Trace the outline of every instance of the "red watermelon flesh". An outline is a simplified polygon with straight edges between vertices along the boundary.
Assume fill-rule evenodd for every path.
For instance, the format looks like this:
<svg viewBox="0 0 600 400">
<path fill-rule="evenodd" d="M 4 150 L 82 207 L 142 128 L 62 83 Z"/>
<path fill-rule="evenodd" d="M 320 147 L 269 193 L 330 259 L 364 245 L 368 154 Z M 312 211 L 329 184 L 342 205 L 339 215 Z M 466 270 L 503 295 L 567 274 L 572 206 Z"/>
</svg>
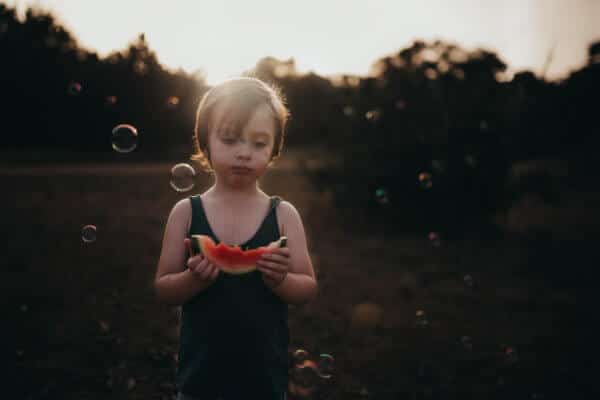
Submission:
<svg viewBox="0 0 600 400">
<path fill-rule="evenodd" d="M 243 250 L 238 246 L 230 246 L 223 243 L 215 244 L 211 237 L 204 235 L 191 235 L 192 246 L 195 253 L 201 253 L 207 257 L 210 262 L 220 267 L 224 272 L 232 274 L 241 274 L 250 272 L 256 269 L 256 263 L 263 254 L 271 252 L 274 248 L 286 246 L 287 237 L 283 236 L 280 239 L 269 244 L 255 249 Z"/>
</svg>

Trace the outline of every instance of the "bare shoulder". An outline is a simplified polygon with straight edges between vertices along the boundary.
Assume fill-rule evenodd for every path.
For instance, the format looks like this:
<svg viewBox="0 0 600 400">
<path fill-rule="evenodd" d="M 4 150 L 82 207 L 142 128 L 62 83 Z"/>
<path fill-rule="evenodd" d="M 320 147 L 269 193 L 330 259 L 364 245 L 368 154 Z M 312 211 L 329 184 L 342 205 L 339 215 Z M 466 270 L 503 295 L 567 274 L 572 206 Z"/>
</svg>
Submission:
<svg viewBox="0 0 600 400">
<path fill-rule="evenodd" d="M 170 213 L 169 218 L 169 223 L 171 223 L 179 228 L 185 229 L 185 233 L 189 232 L 191 221 L 191 217 L 192 211 L 191 204 L 189 198 L 185 198 L 178 201 L 173 207 Z"/>
<path fill-rule="evenodd" d="M 277 215 L 280 222 L 280 226 L 282 229 L 282 234 L 285 235 L 285 231 L 292 225 L 302 225 L 302 220 L 300 214 L 294 205 L 288 201 L 282 200 L 277 208 Z"/>
</svg>

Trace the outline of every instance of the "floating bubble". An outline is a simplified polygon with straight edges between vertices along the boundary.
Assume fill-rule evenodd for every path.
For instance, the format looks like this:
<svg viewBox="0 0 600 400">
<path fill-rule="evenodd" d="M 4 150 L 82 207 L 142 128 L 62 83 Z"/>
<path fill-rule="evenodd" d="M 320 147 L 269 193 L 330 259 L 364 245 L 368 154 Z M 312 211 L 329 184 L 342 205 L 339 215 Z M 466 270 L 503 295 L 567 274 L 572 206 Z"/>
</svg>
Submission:
<svg viewBox="0 0 600 400">
<path fill-rule="evenodd" d="M 68 88 L 68 94 L 74 96 L 76 96 L 80 94 L 82 90 L 82 85 L 78 82 L 70 82 Z"/>
<path fill-rule="evenodd" d="M 85 225 L 82 229 L 82 238 L 83 242 L 88 243 L 94 242 L 96 240 L 97 236 L 97 229 L 95 225 Z"/>
<path fill-rule="evenodd" d="M 368 111 L 365 115 L 366 119 L 372 122 L 377 122 L 381 117 L 382 113 L 380 110 L 376 109 Z"/>
<path fill-rule="evenodd" d="M 354 109 L 353 107 L 348 105 L 344 107 L 343 112 L 345 116 L 350 117 L 354 115 Z"/>
<path fill-rule="evenodd" d="M 309 354 L 306 350 L 302 349 L 298 349 L 293 353 L 292 357 L 294 364 L 301 364 L 308 359 L 309 359 Z"/>
<path fill-rule="evenodd" d="M 318 372 L 320 377 L 324 379 L 328 379 L 332 376 L 334 369 L 334 357 L 328 354 L 324 353 L 320 354 L 318 364 Z"/>
<path fill-rule="evenodd" d="M 112 95 L 105 97 L 105 104 L 109 106 L 115 105 L 116 104 L 118 99 L 117 96 Z"/>
<path fill-rule="evenodd" d="M 291 374 L 291 377 L 294 382 L 301 386 L 308 387 L 314 386 L 319 383 L 319 377 L 317 364 L 310 360 L 305 360 L 304 362 L 294 367 Z"/>
<path fill-rule="evenodd" d="M 430 173 L 428 172 L 420 172 L 418 176 L 419 183 L 422 189 L 430 189 L 432 186 L 432 177 Z"/>
<path fill-rule="evenodd" d="M 420 309 L 416 311 L 416 325 L 420 327 L 424 327 L 428 325 L 429 323 L 424 311 Z"/>
<path fill-rule="evenodd" d="M 487 131 L 488 129 L 488 122 L 485 120 L 481 120 L 479 126 L 481 131 Z"/>
<path fill-rule="evenodd" d="M 440 173 L 444 172 L 445 168 L 445 163 L 441 160 L 437 159 L 433 159 L 431 163 L 432 169 L 436 172 Z"/>
<path fill-rule="evenodd" d="M 353 312 L 351 320 L 351 325 L 353 328 L 364 329 L 371 329 L 379 325 L 382 319 L 383 315 L 383 310 L 378 304 L 367 302 L 361 303 L 355 306 Z"/>
<path fill-rule="evenodd" d="M 375 195 L 376 201 L 380 204 L 384 205 L 389 203 L 389 199 L 387 191 L 384 188 L 380 188 L 375 191 Z"/>
<path fill-rule="evenodd" d="M 20 310 L 23 312 L 27 312 L 28 311 L 28 307 L 27 304 L 23 304 L 20 306 Z"/>
<path fill-rule="evenodd" d="M 473 287 L 473 279 L 471 275 L 469 274 L 468 274 L 464 276 L 463 280 L 466 286 L 469 287 Z"/>
<path fill-rule="evenodd" d="M 428 234 L 428 238 L 430 242 L 434 247 L 438 247 L 441 245 L 441 241 L 439 233 L 435 232 L 431 232 Z"/>
<path fill-rule="evenodd" d="M 471 351 L 473 348 L 471 337 L 467 336 L 462 336 L 461 339 L 461 343 L 463 347 L 464 348 L 468 351 Z"/>
<path fill-rule="evenodd" d="M 470 166 L 471 167 L 475 167 L 477 164 L 477 160 L 474 155 L 469 154 L 467 155 L 466 155 L 464 159 L 466 164 Z"/>
<path fill-rule="evenodd" d="M 400 99 L 395 102 L 395 108 L 398 110 L 403 110 L 406 108 L 407 104 L 405 100 L 401 99 Z"/>
<path fill-rule="evenodd" d="M 176 108 L 179 104 L 180 103 L 180 99 L 176 96 L 169 96 L 167 100 L 167 106 L 172 109 Z"/>
<path fill-rule="evenodd" d="M 513 364 L 517 362 L 518 361 L 518 357 L 517 352 L 515 348 L 511 346 L 507 346 L 504 350 L 504 359 L 507 364 Z"/>
<path fill-rule="evenodd" d="M 172 168 L 170 172 L 170 185 L 175 191 L 180 192 L 185 192 L 191 190 L 194 186 L 194 181 L 196 174 L 194 168 L 190 165 L 186 163 L 179 163 Z"/>
<path fill-rule="evenodd" d="M 22 349 L 18 349 L 16 350 L 16 354 L 18 357 L 22 357 L 24 355 L 24 351 Z"/>
<path fill-rule="evenodd" d="M 359 394 L 362 399 L 366 399 L 369 398 L 370 394 L 369 390 L 365 387 L 362 387 L 359 393 Z"/>
<path fill-rule="evenodd" d="M 137 147 L 138 139 L 138 132 L 136 128 L 131 125 L 127 124 L 120 124 L 113 128 L 112 133 L 112 148 L 116 151 L 122 153 L 128 153 L 132 151 Z"/>
</svg>

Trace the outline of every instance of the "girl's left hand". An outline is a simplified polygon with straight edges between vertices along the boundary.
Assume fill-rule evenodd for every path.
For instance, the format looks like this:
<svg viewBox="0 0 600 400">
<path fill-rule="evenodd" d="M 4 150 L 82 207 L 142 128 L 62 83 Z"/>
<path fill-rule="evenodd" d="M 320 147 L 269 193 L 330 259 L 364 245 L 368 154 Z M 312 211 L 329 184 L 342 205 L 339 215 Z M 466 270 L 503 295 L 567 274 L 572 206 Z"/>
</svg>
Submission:
<svg viewBox="0 0 600 400">
<path fill-rule="evenodd" d="M 280 285 L 284 280 L 289 270 L 289 259 L 290 255 L 289 248 L 285 247 L 281 247 L 273 250 L 269 253 L 263 255 L 257 262 L 257 268 L 262 274 L 263 281 L 270 288 L 274 288 Z"/>
</svg>

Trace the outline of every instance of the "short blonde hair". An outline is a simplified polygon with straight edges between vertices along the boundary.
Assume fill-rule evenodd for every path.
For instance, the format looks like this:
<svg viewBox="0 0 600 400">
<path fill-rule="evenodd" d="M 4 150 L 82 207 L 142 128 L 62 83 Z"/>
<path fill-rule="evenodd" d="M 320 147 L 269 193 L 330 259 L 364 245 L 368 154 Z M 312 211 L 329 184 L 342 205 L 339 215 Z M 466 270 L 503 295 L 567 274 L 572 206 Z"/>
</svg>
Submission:
<svg viewBox="0 0 600 400">
<path fill-rule="evenodd" d="M 193 137 L 193 152 L 190 159 L 198 162 L 205 171 L 212 172 L 210 161 L 210 155 L 208 147 L 208 136 L 215 124 L 222 121 L 213 121 L 213 113 L 217 105 L 222 104 L 226 107 L 226 114 L 233 116 L 230 127 L 236 136 L 240 135 L 242 130 L 246 126 L 254 111 L 262 104 L 266 104 L 271 108 L 276 125 L 273 150 L 271 156 L 271 162 L 280 156 L 284 141 L 285 132 L 290 113 L 285 103 L 285 99 L 279 87 L 272 83 L 268 84 L 261 80 L 253 77 L 239 77 L 226 80 L 208 90 L 203 96 L 197 109 Z"/>
</svg>

